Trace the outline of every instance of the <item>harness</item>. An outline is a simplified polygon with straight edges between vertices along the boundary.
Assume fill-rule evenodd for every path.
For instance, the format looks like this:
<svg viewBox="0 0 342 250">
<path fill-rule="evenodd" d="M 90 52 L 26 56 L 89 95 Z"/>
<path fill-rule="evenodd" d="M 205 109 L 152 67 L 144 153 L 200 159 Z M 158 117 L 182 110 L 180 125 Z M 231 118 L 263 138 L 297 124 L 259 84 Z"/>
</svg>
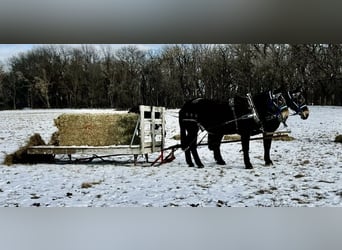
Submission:
<svg viewBox="0 0 342 250">
<path fill-rule="evenodd" d="M 247 93 L 246 96 L 248 102 L 249 108 L 251 111 L 251 113 L 243 115 L 239 117 L 236 116 L 235 107 L 235 98 L 230 98 L 229 101 L 229 105 L 232 111 L 234 118 L 234 120 L 228 121 L 224 123 L 225 125 L 230 123 L 235 122 L 235 126 L 237 131 L 238 131 L 238 121 L 242 120 L 253 119 L 254 119 L 255 122 L 261 126 L 262 131 L 264 131 L 263 127 L 256 110 L 252 97 L 250 93 Z"/>
<path fill-rule="evenodd" d="M 261 122 L 257 113 L 254 103 L 252 99 L 252 97 L 250 93 L 247 93 L 247 99 L 250 107 L 252 111 L 252 114 L 253 118 L 256 122 L 256 123 L 260 124 L 259 123 L 261 124 Z"/>
<path fill-rule="evenodd" d="M 229 101 L 229 105 L 232 111 L 234 118 L 233 120 L 230 120 L 216 125 L 209 128 L 209 129 L 213 129 L 225 126 L 226 125 L 233 123 L 235 123 L 235 127 L 238 132 L 239 127 L 238 126 L 238 121 L 250 119 L 254 119 L 256 123 L 260 124 L 262 126 L 262 123 L 261 123 L 256 111 L 253 100 L 252 99 L 250 94 L 247 94 L 247 98 L 250 109 L 252 113 L 247 114 L 237 117 L 235 110 L 235 98 L 230 98 Z M 187 118 L 181 119 L 184 121 L 192 122 L 196 122 L 201 131 L 202 131 L 206 130 L 202 124 L 198 122 L 196 114 L 187 113 Z M 262 129 L 264 132 L 263 127 Z"/>
<path fill-rule="evenodd" d="M 239 117 L 236 116 L 235 107 L 235 98 L 230 98 L 229 101 L 229 105 L 232 111 L 234 118 L 233 120 L 227 121 L 223 123 L 222 126 L 225 125 L 229 124 L 234 122 L 236 130 L 238 131 L 238 121 L 242 120 L 253 119 L 254 119 L 257 124 L 261 124 L 252 99 L 250 93 L 246 94 L 248 102 L 251 112 L 252 110 L 252 113 L 246 114 Z M 217 126 L 220 126 L 221 124 L 220 125 Z"/>
<path fill-rule="evenodd" d="M 260 127 L 261 132 L 265 132 L 264 131 L 263 125 L 256 110 L 251 94 L 247 92 L 246 96 L 251 113 L 250 113 L 237 117 L 235 110 L 235 97 L 229 99 L 229 105 L 233 113 L 234 119 L 221 123 L 209 128 L 211 129 L 218 128 L 235 122 L 235 127 L 237 132 L 239 130 L 238 121 L 252 119 L 257 123 Z M 266 117 L 266 121 L 267 120 L 277 119 L 283 123 L 286 128 L 287 126 L 281 114 L 283 110 L 288 108 L 285 100 L 281 93 L 277 94 L 273 94 L 269 90 L 269 108 L 275 108 L 277 109 L 275 114 L 269 113 L 269 116 Z M 184 118 L 183 121 L 196 122 L 201 131 L 205 130 L 204 126 L 198 122 L 196 114 L 187 114 L 188 118 Z"/>
</svg>

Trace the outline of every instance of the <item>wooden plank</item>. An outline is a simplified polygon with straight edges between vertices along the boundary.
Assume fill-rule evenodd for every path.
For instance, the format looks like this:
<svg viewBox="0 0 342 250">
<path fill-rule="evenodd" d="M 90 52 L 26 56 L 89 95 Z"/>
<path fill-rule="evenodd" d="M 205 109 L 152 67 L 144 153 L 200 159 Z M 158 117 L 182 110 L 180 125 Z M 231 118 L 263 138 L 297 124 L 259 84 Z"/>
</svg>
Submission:
<svg viewBox="0 0 342 250">
<path fill-rule="evenodd" d="M 155 151 L 155 131 L 156 133 L 155 124 L 155 110 L 152 106 L 151 118 L 152 120 L 150 126 L 151 137 L 152 145 L 152 151 Z"/>
<path fill-rule="evenodd" d="M 140 154 L 151 153 L 153 152 L 151 147 L 145 147 L 143 151 L 139 145 L 135 146 L 129 146 L 124 145 L 122 146 L 108 146 L 104 147 L 84 146 L 33 146 L 28 148 L 27 152 L 30 154 L 69 154 L 101 154 Z M 158 149 L 161 150 L 161 148 Z"/>
</svg>

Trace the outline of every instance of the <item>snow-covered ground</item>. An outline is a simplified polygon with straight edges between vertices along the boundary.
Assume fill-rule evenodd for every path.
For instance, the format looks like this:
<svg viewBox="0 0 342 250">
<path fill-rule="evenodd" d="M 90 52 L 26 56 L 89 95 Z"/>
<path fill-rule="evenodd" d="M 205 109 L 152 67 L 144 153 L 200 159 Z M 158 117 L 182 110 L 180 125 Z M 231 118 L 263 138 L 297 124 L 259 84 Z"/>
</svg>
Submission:
<svg viewBox="0 0 342 250">
<path fill-rule="evenodd" d="M 16 151 L 33 133 L 39 133 L 47 143 L 55 129 L 53 119 L 63 113 L 78 112 L 115 112 L 111 110 L 38 110 L 0 111 L 0 207 L 18 207 L 38 206 L 43 207 L 136 207 L 151 206 L 155 207 L 174 206 L 186 207 L 191 206 L 209 207 L 224 206 L 240 207 L 249 206 L 293 207 L 300 206 L 342 206 L 342 144 L 333 142 L 336 135 L 342 133 L 342 107 L 332 107 L 310 106 L 310 118 L 304 121 L 297 116 L 290 117 L 288 123 L 294 141 L 273 141 L 271 155 L 274 165 L 270 167 L 264 167 L 262 141 L 250 141 L 250 156 L 254 169 L 245 170 L 243 161 L 240 143 L 222 144 L 221 148 L 223 157 L 228 165 L 220 166 L 215 164 L 211 151 L 206 147 L 199 147 L 199 153 L 206 168 L 200 169 L 187 167 L 182 150 L 176 151 L 176 158 L 173 162 L 156 167 L 106 164 L 99 162 L 84 164 L 55 164 L 17 165 L 7 166 L 2 164 L 6 154 Z M 177 117 L 178 110 L 166 110 L 167 147 L 180 142 L 171 138 L 179 133 Z M 151 160 L 155 159 L 159 154 L 150 155 Z M 90 184 L 86 189 L 85 183 Z"/>
</svg>

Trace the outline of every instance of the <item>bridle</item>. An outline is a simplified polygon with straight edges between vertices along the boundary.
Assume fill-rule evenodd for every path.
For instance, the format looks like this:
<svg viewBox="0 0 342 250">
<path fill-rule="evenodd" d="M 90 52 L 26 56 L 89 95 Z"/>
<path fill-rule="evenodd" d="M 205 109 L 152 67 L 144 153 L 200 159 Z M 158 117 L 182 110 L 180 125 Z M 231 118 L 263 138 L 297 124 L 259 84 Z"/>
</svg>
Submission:
<svg viewBox="0 0 342 250">
<path fill-rule="evenodd" d="M 290 115 L 296 115 L 302 113 L 302 110 L 305 108 L 307 108 L 307 105 L 305 103 L 305 99 L 300 91 L 293 93 L 292 94 L 289 90 L 287 93 L 287 94 L 290 100 L 293 105 L 294 108 L 292 109 L 296 112 Z"/>
<path fill-rule="evenodd" d="M 286 100 L 282 94 L 283 93 L 277 93 L 275 94 L 271 92 L 273 91 L 269 91 L 269 109 L 275 112 L 268 112 L 269 115 L 266 118 L 266 120 L 270 120 L 277 119 L 278 121 L 283 123 L 285 127 L 287 127 L 286 122 L 287 117 L 285 118 L 283 118 L 282 113 L 283 111 L 288 109 L 288 107 L 286 103 Z"/>
</svg>

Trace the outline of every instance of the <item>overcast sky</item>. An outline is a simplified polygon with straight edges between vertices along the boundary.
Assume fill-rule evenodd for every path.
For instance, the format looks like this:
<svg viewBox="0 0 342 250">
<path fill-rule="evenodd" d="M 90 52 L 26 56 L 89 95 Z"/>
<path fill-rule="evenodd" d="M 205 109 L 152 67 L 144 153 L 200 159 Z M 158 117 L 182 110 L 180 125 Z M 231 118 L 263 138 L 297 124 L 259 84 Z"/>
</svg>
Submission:
<svg viewBox="0 0 342 250">
<path fill-rule="evenodd" d="M 0 47 L 0 62 L 5 63 L 6 63 L 6 60 L 12 56 L 16 55 L 21 52 L 24 52 L 29 50 L 34 46 L 30 44 L 1 44 Z"/>
<path fill-rule="evenodd" d="M 0 63 L 5 64 L 7 64 L 7 60 L 13 56 L 15 56 L 19 54 L 19 53 L 26 52 L 33 48 L 38 46 L 42 46 L 43 45 L 35 44 L 0 44 Z M 163 45 L 157 44 L 133 44 L 135 45 L 141 49 L 157 49 L 161 47 Z M 116 49 L 125 46 L 130 45 L 128 44 L 113 44 L 109 46 L 111 46 Z M 79 44 L 68 44 L 68 46 L 82 46 Z M 95 46 L 108 46 L 106 45 L 102 45 L 96 44 L 98 45 L 92 44 Z"/>
</svg>

